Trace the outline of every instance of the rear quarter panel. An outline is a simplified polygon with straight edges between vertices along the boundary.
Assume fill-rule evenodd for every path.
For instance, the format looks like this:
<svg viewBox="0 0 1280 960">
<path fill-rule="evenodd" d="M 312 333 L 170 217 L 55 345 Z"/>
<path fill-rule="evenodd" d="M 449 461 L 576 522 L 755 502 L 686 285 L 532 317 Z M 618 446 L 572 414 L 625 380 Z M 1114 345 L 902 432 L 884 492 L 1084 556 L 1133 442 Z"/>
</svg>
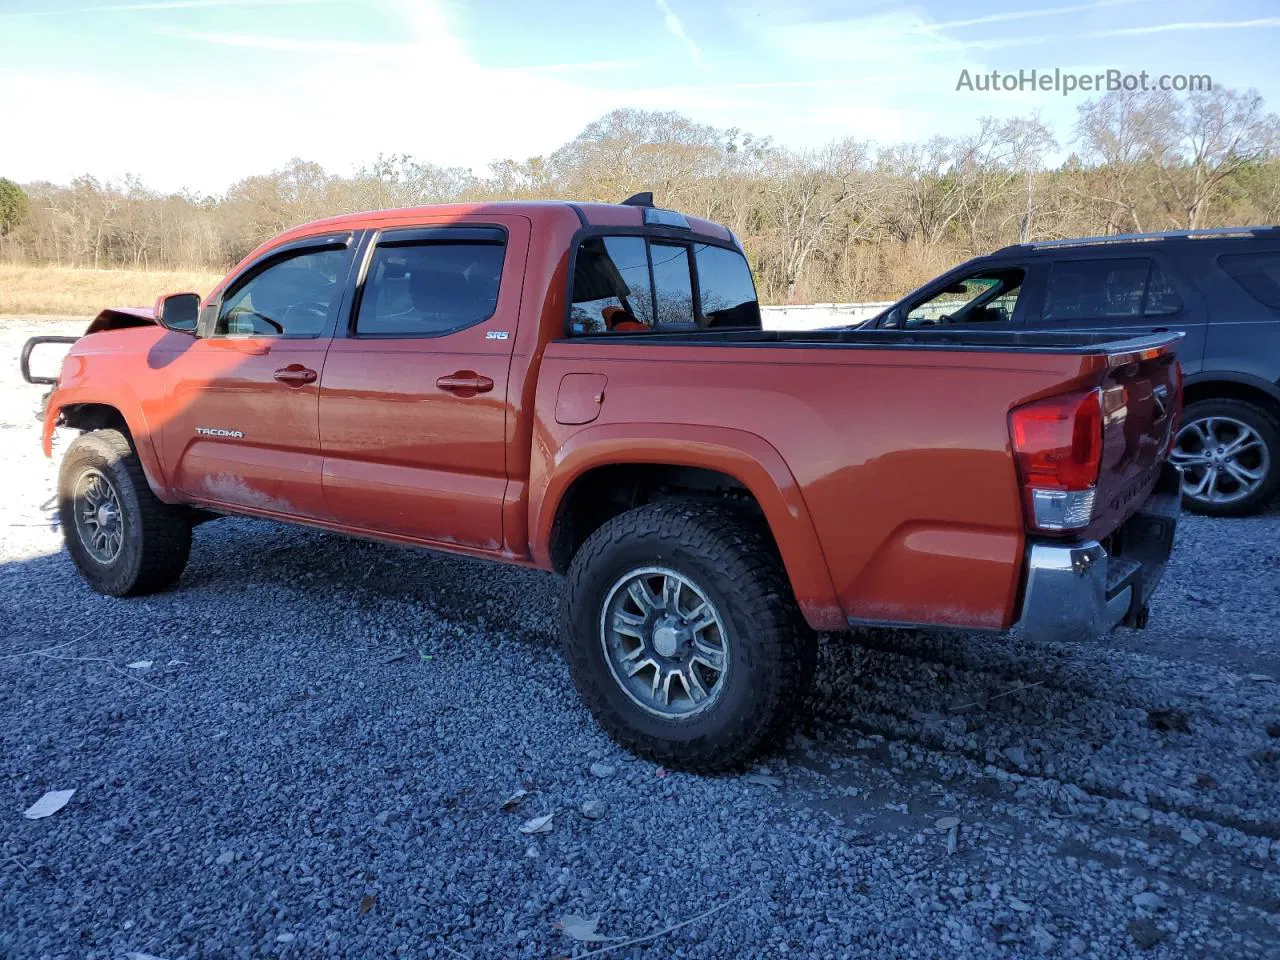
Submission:
<svg viewBox="0 0 1280 960">
<path fill-rule="evenodd" d="M 813 627 L 827 630 L 855 621 L 1001 629 L 1011 625 L 1019 584 L 1025 533 L 1007 423 L 1009 408 L 1029 399 L 1098 380 L 1092 361 L 1077 355 L 794 346 L 741 347 L 560 340 L 547 346 L 539 378 L 531 465 L 531 527 L 536 558 L 545 559 L 555 503 L 575 475 L 599 462 L 681 462 L 722 470 L 746 484 L 763 506 L 802 608 Z M 599 418 L 587 426 L 556 423 L 557 386 L 568 373 L 604 374 L 608 380 Z"/>
<path fill-rule="evenodd" d="M 1241 254 L 1256 254 L 1280 257 L 1280 244 L 1238 244 L 1222 243 L 1215 249 L 1208 263 L 1199 263 L 1195 278 L 1208 304 L 1207 335 L 1201 368 L 1185 370 L 1191 381 L 1220 380 L 1250 384 L 1280 400 L 1280 310 L 1268 306 L 1252 296 L 1220 266 L 1220 257 Z"/>
</svg>

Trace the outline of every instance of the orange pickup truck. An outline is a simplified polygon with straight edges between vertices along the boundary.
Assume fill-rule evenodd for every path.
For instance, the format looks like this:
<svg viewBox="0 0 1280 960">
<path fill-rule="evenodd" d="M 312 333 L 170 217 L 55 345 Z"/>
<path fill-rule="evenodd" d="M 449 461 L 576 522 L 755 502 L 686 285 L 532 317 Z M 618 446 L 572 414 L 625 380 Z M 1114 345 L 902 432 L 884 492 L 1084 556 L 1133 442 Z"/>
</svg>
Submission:
<svg viewBox="0 0 1280 960">
<path fill-rule="evenodd" d="M 1105 334 L 858 330 L 787 333 L 763 330 L 751 273 L 737 238 L 723 226 L 654 206 L 644 193 L 621 204 L 495 203 L 384 211 L 324 220 L 296 228 L 259 247 L 210 293 L 163 296 L 153 309 L 104 310 L 70 349 L 44 407 L 45 452 L 58 425 L 81 430 L 60 466 L 59 499 L 66 549 L 91 588 L 120 597 L 167 587 L 184 571 L 194 525 L 221 514 L 249 515 L 564 573 L 563 642 L 569 673 L 595 717 L 622 744 L 667 764 L 705 771 L 742 764 L 786 726 L 813 672 L 818 632 L 882 624 L 1025 632 L 1047 640 L 1093 639 L 1117 625 L 1142 626 L 1170 550 L 1178 511 L 1178 476 L 1166 463 L 1182 397 L 1174 334 L 1110 341 Z"/>
</svg>

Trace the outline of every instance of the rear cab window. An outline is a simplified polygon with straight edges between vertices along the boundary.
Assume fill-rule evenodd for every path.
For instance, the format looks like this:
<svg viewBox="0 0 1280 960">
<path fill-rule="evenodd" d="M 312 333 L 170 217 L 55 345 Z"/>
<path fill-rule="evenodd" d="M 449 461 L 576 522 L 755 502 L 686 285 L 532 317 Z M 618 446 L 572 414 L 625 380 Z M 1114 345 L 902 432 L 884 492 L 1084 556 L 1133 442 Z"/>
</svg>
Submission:
<svg viewBox="0 0 1280 960">
<path fill-rule="evenodd" d="M 761 329 L 758 298 L 745 256 L 736 249 L 692 237 L 688 240 L 638 235 L 590 236 L 581 242 L 576 252 L 569 320 L 570 336 L 732 328 Z"/>
<path fill-rule="evenodd" d="M 655 243 L 650 248 L 653 274 L 657 325 L 658 329 L 690 329 L 696 327 L 689 249 L 686 245 Z"/>
<path fill-rule="evenodd" d="M 612 332 L 634 332 L 653 329 L 653 300 L 646 240 L 642 237 L 607 236 L 589 238 L 580 244 L 575 265 L 570 321 L 572 332 L 579 335 Z"/>
<path fill-rule="evenodd" d="M 761 324 L 760 311 L 753 279 L 744 256 L 738 251 L 705 243 L 694 245 L 694 257 L 697 270 L 700 297 L 699 310 L 702 325 L 707 328 L 758 328 Z"/>
</svg>

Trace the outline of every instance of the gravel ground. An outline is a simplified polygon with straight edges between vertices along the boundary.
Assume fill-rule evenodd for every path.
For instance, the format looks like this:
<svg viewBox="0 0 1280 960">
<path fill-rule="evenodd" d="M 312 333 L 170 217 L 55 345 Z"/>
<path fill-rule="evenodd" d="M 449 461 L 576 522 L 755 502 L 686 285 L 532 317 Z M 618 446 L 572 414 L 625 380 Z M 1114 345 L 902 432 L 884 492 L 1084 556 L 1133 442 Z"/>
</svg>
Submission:
<svg viewBox="0 0 1280 960">
<path fill-rule="evenodd" d="M 569 686 L 555 640 L 556 578 L 264 523 L 223 519 L 198 529 L 191 564 L 176 590 L 128 602 L 94 596 L 75 575 L 49 519 L 55 466 L 41 456 L 32 411 L 40 391 L 19 382 L 14 358 L 24 337 L 55 322 L 0 320 L 0 428 L 7 453 L 0 510 L 0 618 L 9 625 L 0 658 L 0 954 L 16 957 L 382 957 L 546 958 L 608 948 L 620 958 L 855 957 L 1280 957 L 1280 506 L 1247 521 L 1186 518 L 1149 627 L 1085 646 L 899 631 L 829 637 L 808 722 L 756 775 L 709 778 L 667 772 L 620 752 L 596 727 Z M 569 915 L 597 918 L 599 935 L 626 940 L 694 921 L 643 943 L 573 941 L 556 923 Z M 21 816 L 46 790 L 74 789 L 70 804 L 46 820 Z M 521 824 L 551 814 L 549 833 L 523 835 Z"/>
</svg>

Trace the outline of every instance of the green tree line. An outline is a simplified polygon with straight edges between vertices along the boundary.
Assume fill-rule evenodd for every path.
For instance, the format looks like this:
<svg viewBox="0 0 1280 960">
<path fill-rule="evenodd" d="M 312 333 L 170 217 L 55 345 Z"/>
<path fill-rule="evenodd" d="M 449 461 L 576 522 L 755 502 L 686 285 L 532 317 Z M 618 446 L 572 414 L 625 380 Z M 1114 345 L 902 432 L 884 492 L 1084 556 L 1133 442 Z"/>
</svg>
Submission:
<svg viewBox="0 0 1280 960">
<path fill-rule="evenodd" d="M 876 300 L 895 297 L 969 255 L 1028 240 L 1129 232 L 1277 222 L 1280 218 L 1280 122 L 1256 92 L 1220 88 L 1191 94 L 1116 92 L 1082 103 L 1071 131 L 1053 131 L 1037 117 L 982 119 L 965 135 L 889 144 L 845 137 L 815 150 L 795 150 L 735 129 L 706 126 L 674 112 L 614 110 L 548 156 L 493 162 L 483 176 L 405 156 L 382 156 L 346 177 L 314 163 L 296 158 L 281 169 L 239 180 L 220 196 L 157 193 L 135 177 L 106 182 L 87 174 L 68 184 L 0 182 L 0 258 L 21 262 L 100 267 L 223 269 L 264 240 L 289 226 L 336 213 L 464 200 L 564 198 L 611 201 L 652 189 L 659 204 L 727 224 L 742 238 L 755 267 L 762 298 L 773 303 Z"/>
</svg>

